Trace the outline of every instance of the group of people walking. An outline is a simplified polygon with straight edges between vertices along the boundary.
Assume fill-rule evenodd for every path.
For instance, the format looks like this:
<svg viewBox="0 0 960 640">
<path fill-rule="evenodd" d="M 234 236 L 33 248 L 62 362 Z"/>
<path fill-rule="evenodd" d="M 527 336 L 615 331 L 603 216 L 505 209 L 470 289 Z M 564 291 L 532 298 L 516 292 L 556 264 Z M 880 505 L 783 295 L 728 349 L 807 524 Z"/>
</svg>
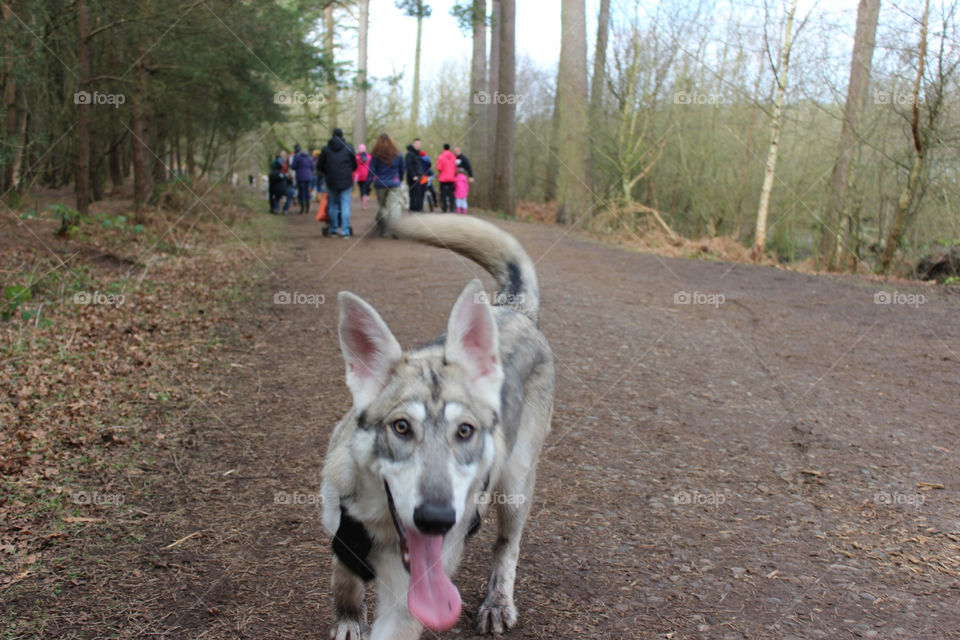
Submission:
<svg viewBox="0 0 960 640">
<path fill-rule="evenodd" d="M 473 171 L 469 160 L 459 147 L 452 147 L 445 143 L 434 164 L 421 146 L 421 140 L 417 138 L 408 146 L 405 158 L 406 180 L 409 189 L 410 211 L 416 212 L 423 211 L 424 202 L 428 201 L 431 211 L 437 199 L 432 183 L 435 167 L 437 180 L 440 186 L 439 204 L 443 212 L 467 213 L 467 201 L 470 183 L 473 182 Z"/>
<path fill-rule="evenodd" d="M 288 158 L 286 152 L 281 150 L 273 160 L 269 177 L 270 213 L 280 213 L 280 200 L 286 197 L 282 212 L 288 214 L 293 196 L 296 195 L 300 207 L 299 214 L 308 214 L 312 193 L 327 192 L 328 212 L 331 223 L 330 234 L 347 238 L 350 234 L 350 199 L 358 163 L 357 156 L 345 140 L 341 129 L 335 128 L 329 141 L 322 150 L 309 154 L 296 144 L 292 158 Z"/>
<path fill-rule="evenodd" d="M 439 184 L 439 206 L 443 212 L 467 213 L 469 188 L 474 176 L 469 159 L 459 148 L 446 144 L 434 163 L 416 138 L 407 147 L 407 154 L 403 155 L 391 137 L 385 133 L 379 135 L 370 153 L 362 143 L 356 151 L 345 141 L 342 130 L 336 127 L 327 145 L 311 154 L 295 145 L 292 157 L 283 149 L 272 160 L 269 181 L 270 212 L 274 214 L 281 213 L 280 202 L 286 198 L 281 212 L 288 215 L 294 196 L 298 201 L 300 214 L 308 213 L 312 196 L 327 192 L 329 234 L 346 238 L 352 234 L 350 223 L 350 201 L 353 185 L 358 184 L 363 209 L 367 204 L 371 189 L 375 191 L 378 204 L 376 219 L 380 235 L 386 235 L 386 221 L 392 216 L 401 216 L 405 196 L 409 196 L 409 211 L 422 213 L 425 201 L 432 212 L 438 200 L 433 184 L 434 176 Z"/>
</svg>

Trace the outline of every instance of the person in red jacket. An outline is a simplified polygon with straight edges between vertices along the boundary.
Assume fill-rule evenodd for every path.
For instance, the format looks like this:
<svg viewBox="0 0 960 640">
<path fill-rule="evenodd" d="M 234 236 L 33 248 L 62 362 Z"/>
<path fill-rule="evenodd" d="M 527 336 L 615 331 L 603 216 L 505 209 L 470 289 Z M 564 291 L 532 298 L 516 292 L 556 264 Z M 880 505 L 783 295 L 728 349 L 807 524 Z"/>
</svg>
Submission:
<svg viewBox="0 0 960 640">
<path fill-rule="evenodd" d="M 440 187 L 440 201 L 442 212 L 453 212 L 455 209 L 454 186 L 457 172 L 457 159 L 450 149 L 450 145 L 446 142 L 443 146 L 444 151 L 440 153 L 435 164 L 438 180 Z"/>
<path fill-rule="evenodd" d="M 362 210 L 366 211 L 366 205 L 369 198 L 370 189 L 369 172 L 370 164 L 372 156 L 367 152 L 366 145 L 362 143 L 358 145 L 357 162 L 357 166 L 353 178 L 359 187 L 362 205 Z"/>
</svg>

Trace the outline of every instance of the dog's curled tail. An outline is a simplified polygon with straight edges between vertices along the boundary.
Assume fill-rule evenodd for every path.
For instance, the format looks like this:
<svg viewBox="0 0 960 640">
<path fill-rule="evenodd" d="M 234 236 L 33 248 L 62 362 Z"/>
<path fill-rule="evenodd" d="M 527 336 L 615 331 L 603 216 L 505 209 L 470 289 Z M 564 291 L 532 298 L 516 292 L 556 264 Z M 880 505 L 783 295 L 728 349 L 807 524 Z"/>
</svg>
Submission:
<svg viewBox="0 0 960 640">
<path fill-rule="evenodd" d="M 390 222 L 390 231 L 399 238 L 413 240 L 438 247 L 449 249 L 479 264 L 494 277 L 498 285 L 498 291 L 492 305 L 511 308 L 525 315 L 539 325 L 539 289 L 533 262 L 520 244 L 513 236 L 487 221 L 462 215 L 417 213 L 402 216 Z"/>
</svg>

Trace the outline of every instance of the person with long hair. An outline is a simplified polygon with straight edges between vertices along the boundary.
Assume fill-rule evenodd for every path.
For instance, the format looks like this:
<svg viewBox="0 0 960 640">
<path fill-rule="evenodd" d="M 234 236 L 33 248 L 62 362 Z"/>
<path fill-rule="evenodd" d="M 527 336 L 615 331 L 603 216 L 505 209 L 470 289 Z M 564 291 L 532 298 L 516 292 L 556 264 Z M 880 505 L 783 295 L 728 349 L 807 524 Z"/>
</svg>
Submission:
<svg viewBox="0 0 960 640">
<path fill-rule="evenodd" d="M 376 214 L 376 220 L 381 238 L 386 236 L 387 221 L 402 215 L 403 201 L 402 189 L 405 170 L 404 158 L 397 146 L 390 136 L 385 133 L 380 133 L 372 151 L 369 171 L 371 183 L 376 192 L 378 204 L 378 210 Z"/>
</svg>

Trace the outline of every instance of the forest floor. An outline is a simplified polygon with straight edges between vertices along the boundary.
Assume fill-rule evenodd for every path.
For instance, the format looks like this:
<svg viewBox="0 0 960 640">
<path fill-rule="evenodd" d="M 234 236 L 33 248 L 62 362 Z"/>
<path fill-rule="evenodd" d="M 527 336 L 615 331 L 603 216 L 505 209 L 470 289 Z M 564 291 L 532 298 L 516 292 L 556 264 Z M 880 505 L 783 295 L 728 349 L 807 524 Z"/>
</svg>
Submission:
<svg viewBox="0 0 960 640">
<path fill-rule="evenodd" d="M 495 221 L 517 236 L 537 264 L 543 298 L 542 327 L 556 354 L 557 382 L 553 428 L 540 459 L 535 504 L 525 532 L 517 582 L 518 626 L 506 638 L 928 639 L 960 637 L 960 321 L 960 298 L 946 288 L 849 276 L 814 276 L 769 267 L 662 257 L 613 247 L 560 227 Z M 373 216 L 354 203 L 355 239 L 324 238 L 312 216 L 256 217 L 256 226 L 204 246 L 182 236 L 161 261 L 115 251 L 113 262 L 153 285 L 131 292 L 126 304 L 83 307 L 77 336 L 126 344 L 117 361 L 89 380 L 81 398 L 64 398 L 73 382 L 52 380 L 42 396 L 8 352 L 2 361 L 12 420 L 70 404 L 61 429 L 85 418 L 84 401 L 108 413 L 78 436 L 73 450 L 52 461 L 39 442 L 15 466 L 7 449 L 0 548 L 0 638 L 326 638 L 330 627 L 329 540 L 319 520 L 319 475 L 330 430 L 350 405 L 336 333 L 336 293 L 348 288 L 375 305 L 404 347 L 419 344 L 439 334 L 460 288 L 482 270 L 447 252 L 369 236 Z M 488 521 L 469 545 L 456 582 L 464 599 L 464 614 L 454 631 L 424 638 L 469 638 L 484 589 L 495 524 Z M 94 388 L 127 379 L 130 389 L 100 398 Z M 25 346 L 39 349 L 66 339 L 61 332 Z M 48 438 L 19 423 L 22 443 Z M 273 304 L 280 291 L 308 304 Z M 90 276 L 104 288 L 114 266 Z"/>
</svg>

